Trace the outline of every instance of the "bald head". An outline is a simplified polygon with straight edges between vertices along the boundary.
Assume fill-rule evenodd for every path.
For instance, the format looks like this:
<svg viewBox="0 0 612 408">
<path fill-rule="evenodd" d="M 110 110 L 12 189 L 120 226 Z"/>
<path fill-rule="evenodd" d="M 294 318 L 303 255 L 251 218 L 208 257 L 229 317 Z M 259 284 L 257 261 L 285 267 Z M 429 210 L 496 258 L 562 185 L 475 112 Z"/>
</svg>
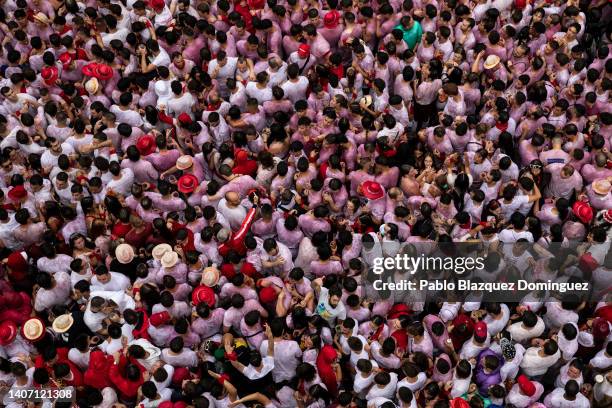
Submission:
<svg viewBox="0 0 612 408">
<path fill-rule="evenodd" d="M 226 201 L 231 205 L 234 206 L 238 206 L 240 203 L 240 196 L 235 192 L 229 192 L 225 194 Z"/>
</svg>

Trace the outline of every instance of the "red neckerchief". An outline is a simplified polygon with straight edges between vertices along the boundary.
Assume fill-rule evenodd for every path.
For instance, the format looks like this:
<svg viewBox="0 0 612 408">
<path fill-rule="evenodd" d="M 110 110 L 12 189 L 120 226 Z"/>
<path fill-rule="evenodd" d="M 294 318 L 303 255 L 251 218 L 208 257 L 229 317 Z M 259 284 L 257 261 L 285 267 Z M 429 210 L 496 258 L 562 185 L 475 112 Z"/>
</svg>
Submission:
<svg viewBox="0 0 612 408">
<path fill-rule="evenodd" d="M 214 104 L 209 103 L 207 106 L 207 111 L 217 111 L 219 108 L 221 104 L 219 101 L 218 103 Z"/>
<path fill-rule="evenodd" d="M 508 127 L 508 123 L 503 123 L 497 122 L 495 126 L 496 126 L 496 128 L 502 131 L 506 131 Z"/>
</svg>

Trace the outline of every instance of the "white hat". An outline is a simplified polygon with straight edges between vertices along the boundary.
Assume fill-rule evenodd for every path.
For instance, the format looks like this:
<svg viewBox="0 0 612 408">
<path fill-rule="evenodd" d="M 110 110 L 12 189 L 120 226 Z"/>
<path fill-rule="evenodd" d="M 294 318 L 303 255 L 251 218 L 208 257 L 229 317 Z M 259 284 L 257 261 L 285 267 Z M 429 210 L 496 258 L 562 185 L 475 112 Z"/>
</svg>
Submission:
<svg viewBox="0 0 612 408">
<path fill-rule="evenodd" d="M 201 283 L 206 286 L 211 287 L 212 287 L 216 286 L 219 281 L 220 277 L 220 275 L 219 270 L 215 267 L 217 266 L 212 266 L 204 269 L 202 274 Z"/>
<path fill-rule="evenodd" d="M 97 79 L 98 78 L 91 77 L 85 84 L 85 90 L 90 94 L 96 94 L 99 89 L 99 83 Z"/>
<path fill-rule="evenodd" d="M 70 314 L 66 314 L 59 316 L 54 319 L 52 325 L 53 330 L 57 333 L 63 333 L 69 330 L 72 326 L 74 322 L 74 317 Z"/>
<path fill-rule="evenodd" d="M 493 54 L 488 56 L 487 57 L 484 63 L 484 68 L 487 69 L 491 69 L 495 67 L 500 62 L 500 58 L 496 55 Z"/>
<path fill-rule="evenodd" d="M 176 162 L 176 168 L 180 170 L 185 170 L 191 168 L 193 164 L 193 158 L 189 155 L 183 155 L 178 158 Z"/>
<path fill-rule="evenodd" d="M 177 264 L 179 257 L 177 253 L 173 251 L 169 251 L 164 254 L 161 259 L 161 263 L 164 268 L 171 268 Z"/>
<path fill-rule="evenodd" d="M 167 243 L 163 243 L 154 247 L 152 251 L 152 255 L 155 260 L 160 261 L 164 254 L 168 252 L 172 251 L 172 247 L 168 244 Z"/>
<path fill-rule="evenodd" d="M 118 246 L 117 247 L 115 251 L 115 255 L 118 261 L 123 264 L 128 264 L 133 260 L 134 256 L 134 251 L 130 244 L 123 243 Z"/>
</svg>

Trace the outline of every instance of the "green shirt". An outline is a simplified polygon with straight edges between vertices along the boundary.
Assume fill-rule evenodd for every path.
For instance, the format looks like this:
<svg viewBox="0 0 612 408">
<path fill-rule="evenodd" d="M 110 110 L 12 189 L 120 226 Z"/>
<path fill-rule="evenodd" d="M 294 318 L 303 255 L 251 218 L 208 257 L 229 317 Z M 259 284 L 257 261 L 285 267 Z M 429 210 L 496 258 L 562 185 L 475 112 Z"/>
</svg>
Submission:
<svg viewBox="0 0 612 408">
<path fill-rule="evenodd" d="M 405 28 L 400 24 L 393 28 L 398 29 L 403 32 L 403 39 L 412 51 L 420 41 L 423 33 L 422 28 L 419 22 L 414 21 L 412 26 L 409 30 Z"/>
</svg>

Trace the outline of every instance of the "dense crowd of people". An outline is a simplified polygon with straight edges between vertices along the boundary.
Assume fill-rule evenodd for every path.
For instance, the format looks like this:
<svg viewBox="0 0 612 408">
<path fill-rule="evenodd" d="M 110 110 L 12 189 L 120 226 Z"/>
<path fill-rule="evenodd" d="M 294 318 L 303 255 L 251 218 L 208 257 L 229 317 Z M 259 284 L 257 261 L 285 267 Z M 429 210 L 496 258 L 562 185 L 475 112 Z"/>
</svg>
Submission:
<svg viewBox="0 0 612 408">
<path fill-rule="evenodd" d="M 612 4 L 603 0 L 4 0 L 0 1 L 0 406 L 12 407 L 375 408 L 563 408 L 609 407 L 612 403 L 612 250 L 612 111 L 609 98 L 612 85 Z M 513 276 L 588 282 L 588 295 L 535 290 L 512 302 L 484 300 L 480 291 L 416 299 L 407 291 L 374 290 L 370 277 L 376 259 L 434 251 L 438 244 L 467 243 L 484 257 L 485 270 L 470 277 L 476 282 L 491 282 Z M 16 398 L 17 390 L 72 388 L 71 400 Z M 406 271 L 388 271 L 382 278 L 391 281 Z"/>
</svg>

